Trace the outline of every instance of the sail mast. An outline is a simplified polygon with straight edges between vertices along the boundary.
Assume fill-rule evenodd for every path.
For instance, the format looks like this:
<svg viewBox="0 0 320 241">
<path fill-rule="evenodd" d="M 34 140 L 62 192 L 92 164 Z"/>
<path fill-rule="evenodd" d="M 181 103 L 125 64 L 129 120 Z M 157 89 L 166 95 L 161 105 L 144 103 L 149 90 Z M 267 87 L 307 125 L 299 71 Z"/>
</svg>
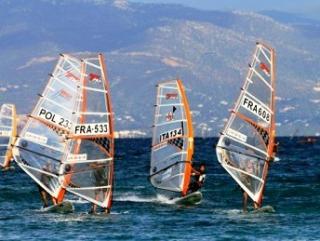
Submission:
<svg viewBox="0 0 320 241">
<path fill-rule="evenodd" d="M 258 198 L 258 199 L 257 203 L 259 207 L 262 205 L 263 198 L 263 194 L 265 189 L 266 181 L 269 169 L 270 161 L 274 156 L 275 153 L 273 153 L 274 151 L 276 132 L 276 127 L 275 123 L 276 117 L 275 99 L 276 83 L 275 84 L 276 78 L 276 74 L 275 76 L 276 70 L 276 57 L 275 50 L 265 44 L 261 43 L 256 43 L 259 44 L 270 50 L 271 56 L 271 85 L 273 90 L 271 93 L 271 105 L 273 113 L 272 118 L 271 116 L 270 135 L 270 143 L 268 147 L 268 158 L 263 169 L 262 180 L 263 178 L 264 182 L 262 190 Z"/>
<path fill-rule="evenodd" d="M 187 150 L 186 162 L 184 174 L 184 178 L 182 192 L 182 196 L 185 196 L 187 193 L 190 181 L 191 171 L 192 173 L 192 168 L 191 164 L 194 150 L 193 128 L 192 121 L 189 104 L 185 93 L 184 87 L 181 80 L 177 80 L 177 82 L 182 98 L 182 104 L 183 102 L 188 127 L 187 130 L 188 145 Z"/>
<path fill-rule="evenodd" d="M 110 86 L 108 77 L 107 72 L 106 61 L 104 55 L 100 53 L 99 56 L 99 62 L 102 68 L 102 77 L 104 85 L 104 89 L 106 92 L 105 96 L 105 100 L 107 104 L 107 111 L 110 113 L 109 118 L 109 127 L 110 133 L 109 131 L 110 141 L 110 145 L 109 154 L 112 159 L 112 160 L 109 167 L 110 168 L 110 172 L 109 173 L 108 178 L 110 181 L 111 189 L 108 197 L 107 198 L 108 202 L 107 207 L 110 209 L 112 205 L 113 196 L 114 182 L 114 116 L 111 99 L 110 94 Z"/>
</svg>

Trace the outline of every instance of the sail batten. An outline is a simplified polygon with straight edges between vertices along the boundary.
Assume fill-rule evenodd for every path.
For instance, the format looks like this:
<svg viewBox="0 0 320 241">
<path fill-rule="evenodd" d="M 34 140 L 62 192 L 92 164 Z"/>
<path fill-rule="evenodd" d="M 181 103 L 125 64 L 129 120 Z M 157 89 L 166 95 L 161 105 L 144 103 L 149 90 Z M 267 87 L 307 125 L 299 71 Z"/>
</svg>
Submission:
<svg viewBox="0 0 320 241">
<path fill-rule="evenodd" d="M 263 192 L 266 182 L 266 178 L 270 160 L 274 155 L 273 150 L 275 134 L 275 51 L 266 45 L 258 42 L 253 55 L 252 62 L 249 66 L 248 74 L 237 101 L 229 119 L 226 124 L 219 139 L 216 150 L 218 159 L 220 163 L 244 191 L 247 192 L 251 199 L 259 205 L 261 205 Z"/>
</svg>

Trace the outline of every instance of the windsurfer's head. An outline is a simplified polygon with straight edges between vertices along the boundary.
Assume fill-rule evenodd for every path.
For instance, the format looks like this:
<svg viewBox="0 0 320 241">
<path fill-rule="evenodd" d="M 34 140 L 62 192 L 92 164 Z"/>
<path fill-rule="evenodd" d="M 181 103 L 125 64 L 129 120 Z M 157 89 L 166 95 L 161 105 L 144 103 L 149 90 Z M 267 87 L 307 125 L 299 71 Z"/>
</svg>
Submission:
<svg viewBox="0 0 320 241">
<path fill-rule="evenodd" d="M 206 168 L 204 163 L 201 163 L 199 168 L 199 172 L 202 174 L 206 172 L 205 171 Z"/>
</svg>

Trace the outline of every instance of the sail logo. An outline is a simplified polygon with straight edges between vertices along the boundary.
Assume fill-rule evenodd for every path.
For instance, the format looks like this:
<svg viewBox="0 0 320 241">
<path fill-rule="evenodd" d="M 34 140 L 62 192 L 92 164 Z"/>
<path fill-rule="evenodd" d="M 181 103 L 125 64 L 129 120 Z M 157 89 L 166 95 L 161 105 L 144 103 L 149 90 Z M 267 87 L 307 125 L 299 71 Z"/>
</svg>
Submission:
<svg viewBox="0 0 320 241">
<path fill-rule="evenodd" d="M 168 100 L 173 100 L 178 98 L 178 93 L 166 93 L 165 97 L 167 101 Z"/>
<path fill-rule="evenodd" d="M 243 134 L 238 131 L 235 130 L 231 128 L 230 127 L 227 131 L 227 134 L 232 137 L 237 139 L 238 140 L 243 141 L 241 142 L 246 142 L 247 140 L 247 136 Z"/>
<path fill-rule="evenodd" d="M 26 132 L 24 138 L 33 142 L 40 144 L 46 144 L 48 140 L 48 138 L 44 136 L 39 135 L 31 132 Z"/>
<path fill-rule="evenodd" d="M 89 75 L 89 79 L 90 81 L 101 82 L 100 77 L 99 75 L 94 73 L 90 73 Z"/>
<path fill-rule="evenodd" d="M 66 77 L 72 80 L 78 81 L 81 79 L 78 77 L 70 71 L 68 71 L 65 73 L 65 77 Z"/>
<path fill-rule="evenodd" d="M 271 117 L 271 113 L 263 107 L 263 106 L 256 102 L 252 99 L 247 96 L 244 96 L 241 101 L 241 106 L 255 115 L 261 119 L 268 123 L 270 123 Z"/>
<path fill-rule="evenodd" d="M 109 127 L 108 123 L 93 123 L 91 124 L 77 124 L 73 126 L 73 131 L 75 135 L 91 135 L 104 134 L 108 134 L 109 132 Z"/>
<path fill-rule="evenodd" d="M 177 128 L 179 129 L 176 129 L 162 133 L 160 134 L 159 138 L 160 142 L 162 142 L 169 139 L 182 136 L 183 133 L 182 128 Z"/>
<path fill-rule="evenodd" d="M 261 62 L 259 66 L 260 68 L 266 75 L 270 77 L 270 70 L 268 66 L 266 65 L 268 64 L 266 64 L 262 62 Z"/>
<path fill-rule="evenodd" d="M 54 96 L 55 97 L 60 96 L 58 97 L 63 97 L 64 99 L 69 100 L 73 97 L 72 96 L 70 93 L 63 89 L 61 89 L 61 90 L 57 92 Z"/>
<path fill-rule="evenodd" d="M 66 129 L 70 130 L 72 126 L 72 122 L 64 117 L 55 113 L 44 108 L 40 108 L 39 112 L 38 113 L 38 117 L 43 120 L 44 120 L 47 122 L 51 122 L 52 124 L 60 126 Z"/>
<path fill-rule="evenodd" d="M 167 113 L 166 117 L 166 121 L 169 121 L 167 122 L 174 120 L 174 112 L 176 111 L 176 107 L 174 105 L 173 108 L 172 112 L 170 111 L 171 112 Z"/>
<path fill-rule="evenodd" d="M 87 154 L 85 153 L 81 154 L 69 154 L 67 158 L 67 162 L 71 162 L 86 161 L 87 159 Z"/>
</svg>

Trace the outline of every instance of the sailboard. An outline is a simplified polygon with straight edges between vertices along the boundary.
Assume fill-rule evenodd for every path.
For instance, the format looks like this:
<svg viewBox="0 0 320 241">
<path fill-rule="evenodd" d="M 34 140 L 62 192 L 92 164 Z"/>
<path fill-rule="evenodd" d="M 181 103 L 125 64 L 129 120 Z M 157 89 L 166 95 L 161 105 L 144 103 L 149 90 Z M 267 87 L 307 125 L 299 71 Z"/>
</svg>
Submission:
<svg viewBox="0 0 320 241">
<path fill-rule="evenodd" d="M 69 201 L 65 201 L 58 203 L 54 205 L 49 206 L 41 209 L 42 212 L 53 213 L 60 213 L 65 214 L 72 213 L 74 211 L 74 207 L 72 203 Z"/>
<path fill-rule="evenodd" d="M 17 126 L 16 109 L 14 105 L 12 104 L 3 104 L 0 109 L 0 165 L 2 168 L 6 168 L 10 166 L 10 162 L 13 157 L 12 150 L 12 145 L 13 145 L 16 138 L 17 132 Z"/>
<path fill-rule="evenodd" d="M 264 43 L 257 43 L 253 56 L 252 62 L 249 66 L 249 71 L 241 91 L 240 95 L 222 132 L 216 148 L 217 157 L 219 162 L 222 166 L 258 206 L 261 207 L 270 161 L 274 158 L 275 130 L 275 50 Z"/>
<path fill-rule="evenodd" d="M 201 202 L 202 198 L 203 197 L 201 192 L 200 191 L 196 191 L 196 192 L 189 193 L 188 195 L 178 198 L 174 199 L 175 204 L 182 205 L 190 205 L 197 204 Z"/>
<path fill-rule="evenodd" d="M 104 56 L 100 55 L 88 56 L 82 59 L 82 67 L 81 80 L 82 84 L 80 88 L 81 96 L 81 102 L 78 110 L 74 113 L 78 118 L 78 122 L 72 126 L 72 131 L 67 135 L 67 139 L 71 142 L 71 150 L 62 162 L 62 175 L 60 180 L 66 190 L 103 208 L 111 209 L 112 202 L 113 180 L 114 142 L 114 129 L 112 105 L 110 95 L 109 81 L 108 81 Z M 63 194 L 63 190 L 61 190 L 60 195 Z M 59 196 L 58 201 L 62 198 Z"/>
<path fill-rule="evenodd" d="M 187 195 L 189 185 L 191 177 L 192 167 L 192 158 L 194 150 L 193 128 L 191 115 L 189 106 L 183 85 L 181 80 L 174 80 L 160 83 L 157 86 L 157 92 L 155 108 L 155 115 L 154 119 L 150 171 L 150 180 L 152 185 L 157 189 L 164 190 L 181 197 Z"/>
</svg>

